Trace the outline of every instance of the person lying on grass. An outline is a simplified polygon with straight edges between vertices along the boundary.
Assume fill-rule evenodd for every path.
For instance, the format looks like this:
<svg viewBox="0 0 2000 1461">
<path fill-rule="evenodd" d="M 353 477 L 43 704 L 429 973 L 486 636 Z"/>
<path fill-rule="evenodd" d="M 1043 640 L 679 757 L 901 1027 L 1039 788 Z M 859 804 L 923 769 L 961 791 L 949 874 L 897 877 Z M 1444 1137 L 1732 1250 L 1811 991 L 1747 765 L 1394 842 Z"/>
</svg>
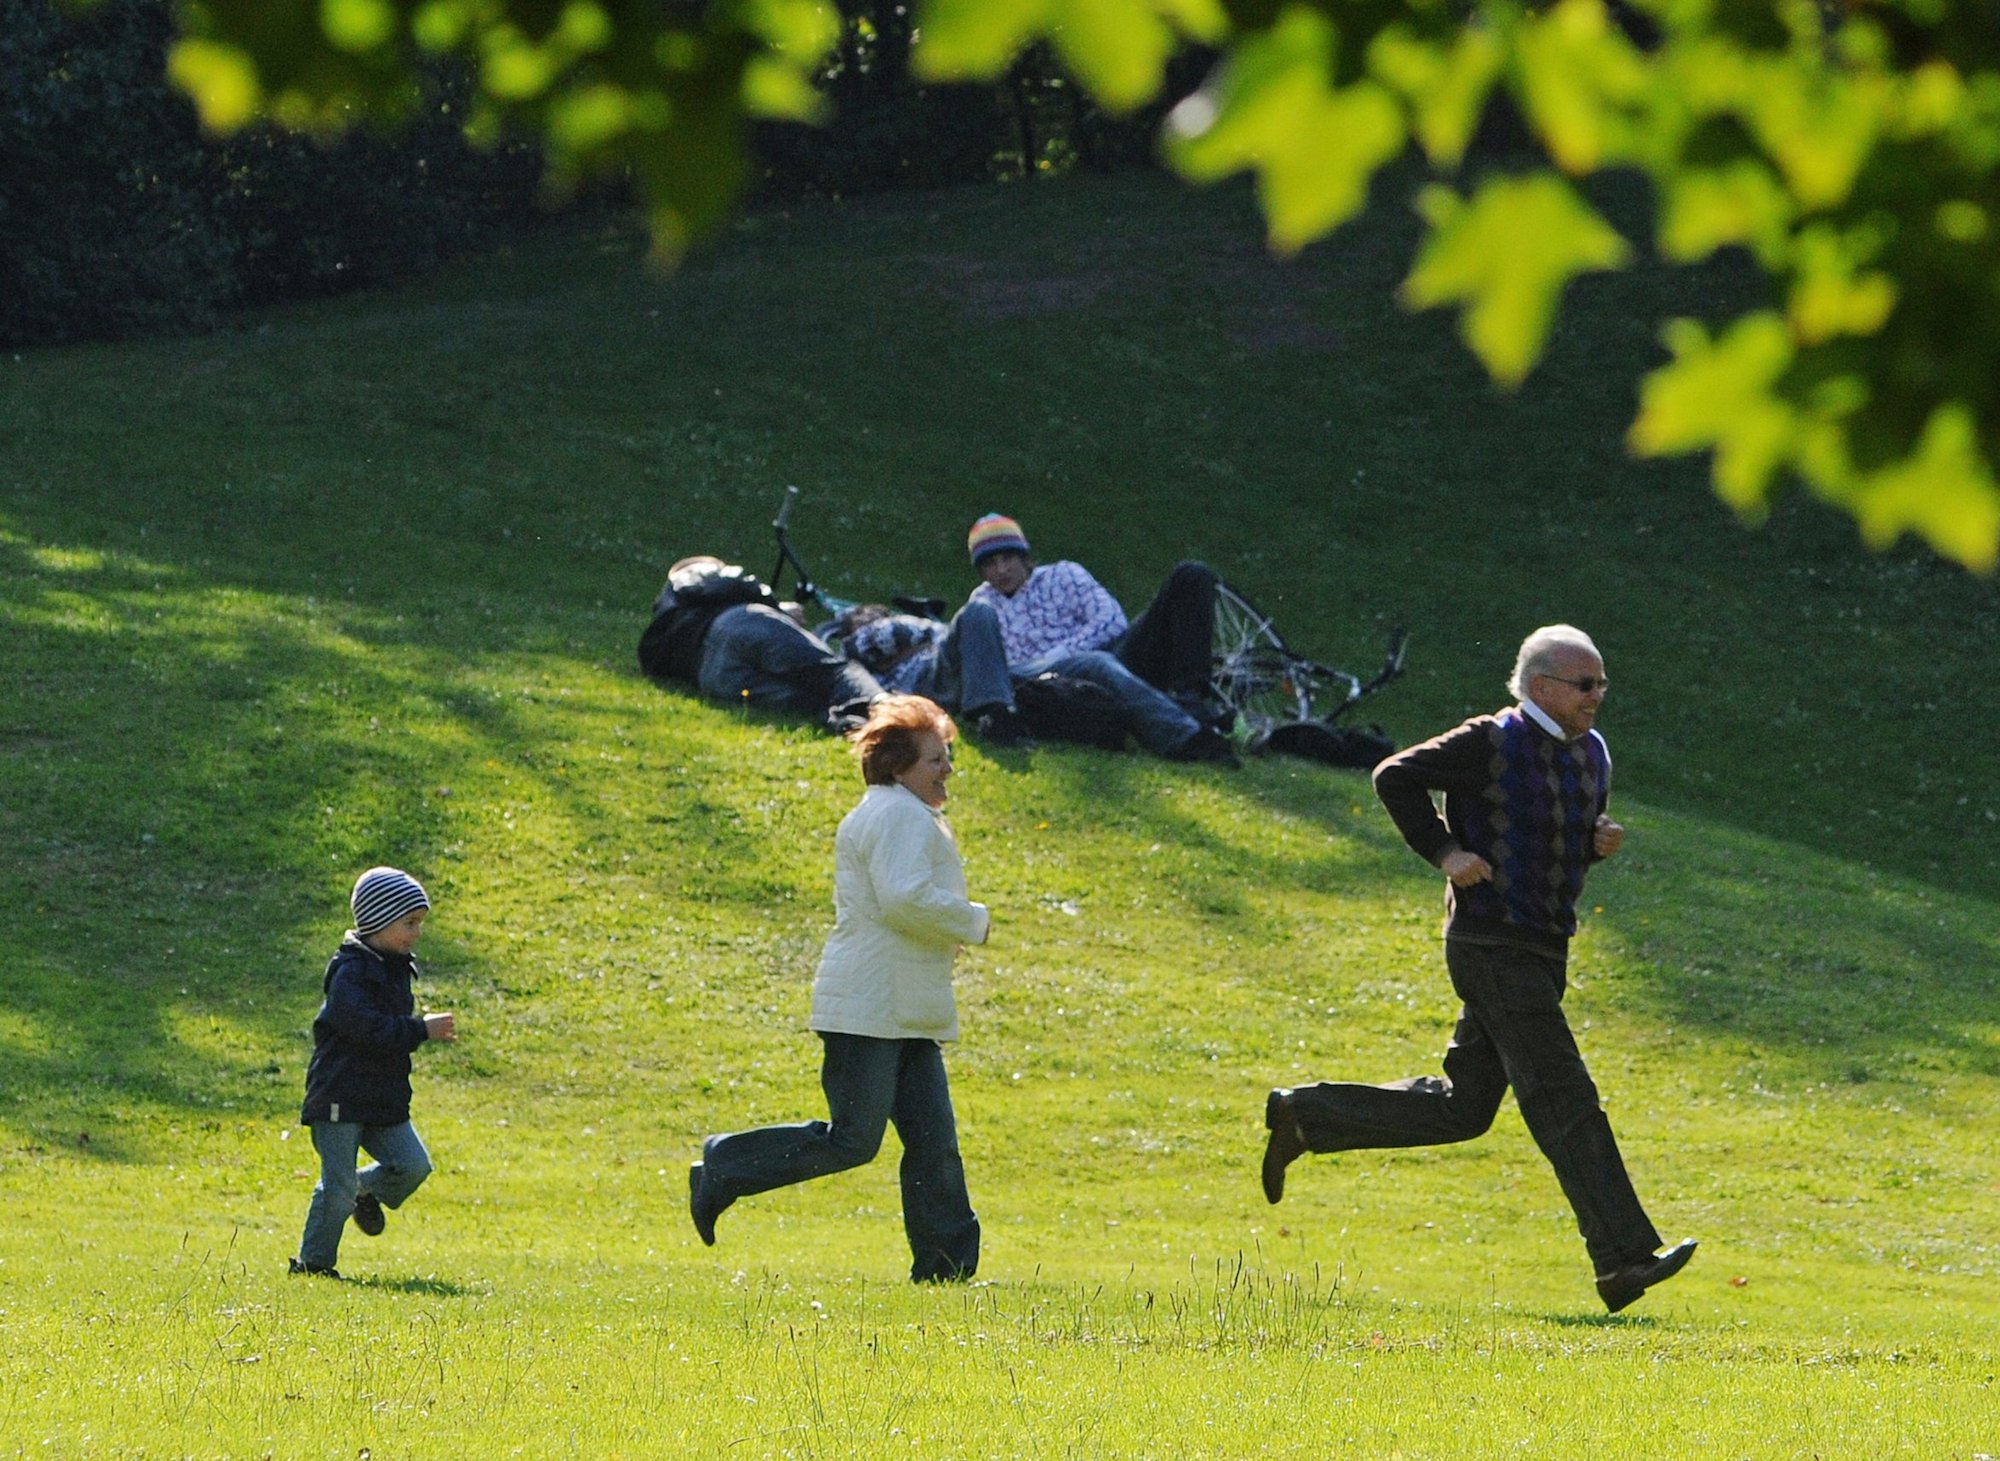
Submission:
<svg viewBox="0 0 2000 1461">
<path fill-rule="evenodd" d="M 865 667 L 890 692 L 921 695 L 965 716 L 980 739 L 1001 747 L 1027 747 L 1034 741 L 1018 710 L 996 615 L 985 605 L 968 605 L 949 622 L 872 603 L 846 610 L 836 622 L 842 652 Z"/>
<path fill-rule="evenodd" d="M 692 555 L 672 564 L 638 648 L 639 665 L 653 680 L 690 685 L 707 700 L 807 717 L 840 732 L 859 724 L 868 706 L 886 692 L 866 667 L 843 656 L 799 622 L 795 605 L 783 605 L 769 586 L 740 567 L 710 555 Z"/>
<path fill-rule="evenodd" d="M 1230 717 L 1208 697 L 1216 575 L 1202 563 L 1184 562 L 1176 568 L 1146 611 L 1129 624 L 1121 606 L 1083 566 L 1067 560 L 1037 567 L 1018 521 L 992 512 L 974 521 L 968 533 L 968 553 L 982 580 L 966 603 L 991 609 L 998 621 L 1010 673 L 1017 682 L 1052 672 L 1096 683 L 1114 694 L 1129 713 L 1136 738 L 1149 750 L 1170 760 L 1239 764 L 1223 728 Z"/>
</svg>

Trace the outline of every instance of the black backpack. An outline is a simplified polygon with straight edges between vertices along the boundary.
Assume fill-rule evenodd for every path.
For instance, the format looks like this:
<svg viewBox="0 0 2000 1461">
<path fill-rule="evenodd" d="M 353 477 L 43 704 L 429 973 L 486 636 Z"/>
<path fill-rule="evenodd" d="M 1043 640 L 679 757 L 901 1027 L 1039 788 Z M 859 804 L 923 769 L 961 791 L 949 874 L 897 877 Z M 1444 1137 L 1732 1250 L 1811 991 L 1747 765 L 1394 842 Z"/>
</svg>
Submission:
<svg viewBox="0 0 2000 1461">
<path fill-rule="evenodd" d="M 671 576 L 656 598 L 653 616 L 638 645 L 638 658 L 643 672 L 656 680 L 675 680 L 693 684 L 697 678 L 702 644 L 711 623 L 725 610 L 740 604 L 777 601 L 774 593 L 754 575 L 735 565 L 698 565 Z"/>
<path fill-rule="evenodd" d="M 1131 727 L 1131 715 L 1114 693 L 1093 681 L 1049 671 L 1015 685 L 1015 705 L 1034 736 L 1041 740 L 1074 742 L 1112 750 L 1123 750 Z"/>
</svg>

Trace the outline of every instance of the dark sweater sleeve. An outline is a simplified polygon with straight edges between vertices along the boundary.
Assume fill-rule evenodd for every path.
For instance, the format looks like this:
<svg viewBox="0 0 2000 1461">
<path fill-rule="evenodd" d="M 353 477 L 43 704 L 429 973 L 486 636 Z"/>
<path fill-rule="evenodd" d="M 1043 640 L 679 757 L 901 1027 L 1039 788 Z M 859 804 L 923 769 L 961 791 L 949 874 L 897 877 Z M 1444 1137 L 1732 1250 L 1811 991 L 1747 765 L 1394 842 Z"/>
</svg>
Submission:
<svg viewBox="0 0 2000 1461">
<path fill-rule="evenodd" d="M 325 1003 L 325 1015 L 330 1028 L 357 1047 L 381 1053 L 412 1052 L 427 1039 L 428 1031 L 423 1019 L 398 1015 L 383 1008 L 361 966 L 350 962 L 337 969 L 329 982 Z"/>
<path fill-rule="evenodd" d="M 1431 865 L 1460 846 L 1434 800 L 1433 792 L 1476 794 L 1489 773 L 1493 747 L 1487 729 L 1488 718 L 1482 717 L 1400 752 L 1377 764 L 1372 785 L 1407 844 Z"/>
</svg>

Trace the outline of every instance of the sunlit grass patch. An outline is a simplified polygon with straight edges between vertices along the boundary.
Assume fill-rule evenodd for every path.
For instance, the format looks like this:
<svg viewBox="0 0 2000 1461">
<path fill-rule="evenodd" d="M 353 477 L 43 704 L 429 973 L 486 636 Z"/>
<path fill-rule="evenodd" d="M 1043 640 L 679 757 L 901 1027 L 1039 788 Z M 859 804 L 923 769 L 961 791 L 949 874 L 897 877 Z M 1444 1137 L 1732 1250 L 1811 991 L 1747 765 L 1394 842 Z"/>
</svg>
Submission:
<svg viewBox="0 0 2000 1461">
<path fill-rule="evenodd" d="M 2000 711 L 1979 636 L 1991 592 L 1917 558 L 1864 559 L 1838 525 L 1788 507 L 1756 538 L 1722 521 L 1696 474 L 1624 461 L 1607 351 L 1636 349 L 1632 318 L 1695 287 L 1641 270 L 1555 342 L 1547 372 L 1502 403 L 1443 351 L 1446 329 L 1371 308 L 1348 281 L 1396 272 L 1396 219 L 1283 269 L 1261 260 L 1241 200 L 1132 179 L 773 213 L 671 279 L 638 274 L 592 240 L 546 240 L 423 289 L 284 311 L 202 339 L 51 353 L 8 363 L 0 587 L 11 693 L 0 701 L 0 1194 L 0 1387 L 13 1448 L 38 1454 L 1213 1456 L 1966 1456 L 1993 1451 L 1994 1355 L 1995 864 L 1978 853 L 2000 767 L 1977 731 Z M 646 684 L 632 651 L 666 562 L 705 549 L 768 568 L 769 516 L 785 481 L 805 487 L 795 534 L 837 589 L 963 593 L 963 523 L 993 508 L 1021 515 L 1044 557 L 1078 556 L 1135 608 L 1174 559 L 1196 552 L 1254 590 L 1304 648 L 1359 667 L 1399 621 L 1415 630 L 1410 675 L 1366 710 L 1406 742 L 1493 706 L 1521 631 L 1563 617 L 1597 632 L 1618 685 L 1606 712 L 1628 847 L 1593 874 L 1567 1002 L 1642 1195 L 1664 1229 L 1703 1240 L 1695 1266 L 1621 1317 L 1602 1315 L 1566 1204 L 1511 1106 L 1478 1143 L 1303 1160 L 1278 1208 L 1257 1190 L 1265 1090 L 1323 1076 L 1383 1081 L 1434 1070 L 1455 1011 L 1437 946 L 1442 891 L 1388 825 L 1361 773 L 1265 757 L 1234 773 L 1059 746 L 959 753 L 951 816 L 995 935 L 958 964 L 965 1037 L 949 1060 L 985 1260 L 970 1289 L 908 1288 L 894 1160 L 735 1205 L 707 1250 L 686 1221 L 686 1167 L 707 1132 L 823 1115 L 806 996 L 830 917 L 830 835 L 860 787 L 852 757 L 829 736 Z M 347 1238 L 341 1285 L 287 1278 L 316 1163 L 297 1111 L 312 1014 L 355 873 L 383 860 L 411 868 L 433 893 L 420 997 L 461 1013 L 463 1042 L 419 1054 L 416 1117 L 439 1170 L 379 1239 Z"/>
</svg>

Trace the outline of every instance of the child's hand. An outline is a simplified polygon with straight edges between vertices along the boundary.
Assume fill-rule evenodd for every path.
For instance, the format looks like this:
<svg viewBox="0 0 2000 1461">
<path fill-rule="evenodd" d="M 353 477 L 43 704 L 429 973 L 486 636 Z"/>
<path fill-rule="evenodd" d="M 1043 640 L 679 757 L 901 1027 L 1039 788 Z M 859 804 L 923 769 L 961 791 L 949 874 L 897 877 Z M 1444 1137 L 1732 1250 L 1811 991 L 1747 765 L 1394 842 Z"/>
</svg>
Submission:
<svg viewBox="0 0 2000 1461">
<path fill-rule="evenodd" d="M 450 1042 L 456 1040 L 455 1017 L 451 1012 L 425 1014 L 424 1021 L 428 1040 Z"/>
</svg>

